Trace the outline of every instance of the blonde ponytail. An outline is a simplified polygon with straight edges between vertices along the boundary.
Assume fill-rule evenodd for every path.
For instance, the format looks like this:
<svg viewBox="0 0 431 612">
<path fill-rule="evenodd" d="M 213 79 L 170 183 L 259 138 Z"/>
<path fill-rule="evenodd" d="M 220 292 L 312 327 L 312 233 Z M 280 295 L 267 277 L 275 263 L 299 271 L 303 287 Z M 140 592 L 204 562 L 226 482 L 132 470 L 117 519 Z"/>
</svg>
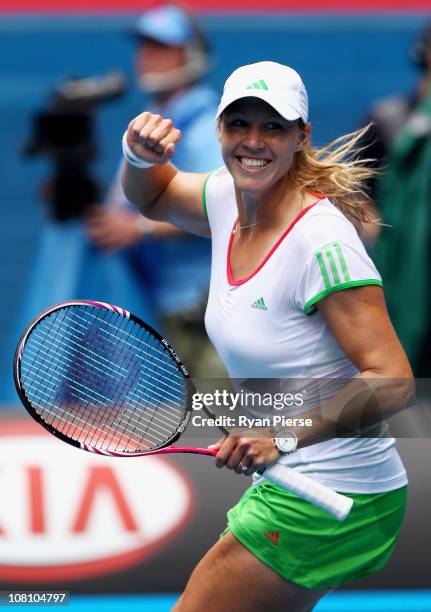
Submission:
<svg viewBox="0 0 431 612">
<path fill-rule="evenodd" d="M 379 224 L 379 218 L 365 186 L 365 181 L 377 175 L 379 170 L 369 167 L 372 159 L 358 159 L 357 155 L 361 150 L 360 141 L 371 125 L 337 138 L 322 148 L 313 148 L 309 143 L 304 150 L 297 153 L 296 159 L 290 175 L 291 182 L 304 191 L 314 192 L 325 195 L 360 231 L 366 223 Z"/>
</svg>

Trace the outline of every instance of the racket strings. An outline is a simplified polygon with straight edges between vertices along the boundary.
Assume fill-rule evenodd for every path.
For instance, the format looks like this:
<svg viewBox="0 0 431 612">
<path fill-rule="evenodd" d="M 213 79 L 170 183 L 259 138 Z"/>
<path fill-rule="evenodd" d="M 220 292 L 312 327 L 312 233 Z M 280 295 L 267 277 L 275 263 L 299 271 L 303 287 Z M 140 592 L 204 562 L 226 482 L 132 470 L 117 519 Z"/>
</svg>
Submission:
<svg viewBox="0 0 431 612">
<path fill-rule="evenodd" d="M 170 411 L 167 410 L 151 401 L 151 396 L 146 393 L 145 389 L 143 389 L 143 396 L 147 395 L 148 399 L 147 402 L 148 412 L 152 408 L 156 409 L 165 418 L 161 419 L 155 416 L 154 417 L 155 425 L 156 427 L 159 421 L 162 425 L 167 420 L 174 428 L 177 424 L 177 419 L 171 418 L 171 413 L 174 412 L 180 417 L 183 413 L 172 406 L 171 405 L 169 400 Z M 42 390 L 38 390 L 39 396 L 45 394 L 46 398 L 39 397 L 40 401 L 44 401 L 47 404 L 54 399 L 58 398 L 60 391 L 57 391 L 57 396 L 53 398 L 53 393 L 56 393 L 56 388 L 47 386 L 52 393 L 47 393 Z M 86 394 L 82 390 L 82 386 L 77 381 L 75 387 L 72 383 L 74 382 L 72 378 L 66 376 L 66 380 L 70 381 L 70 387 L 74 388 L 85 396 Z M 129 394 L 137 399 L 135 400 L 130 399 L 130 404 L 137 408 L 139 405 L 141 398 L 132 391 Z M 80 396 L 74 393 L 69 389 L 67 393 L 73 398 L 80 400 Z M 89 396 L 88 403 L 96 407 L 98 406 L 89 400 L 93 399 Z M 157 398 L 163 399 L 161 395 L 156 393 Z M 43 379 L 40 375 L 36 375 L 36 377 L 43 381 Z M 77 407 L 76 412 L 78 417 L 80 411 Z M 166 428 L 160 427 L 165 432 L 167 432 Z M 109 407 L 107 402 L 104 406 Z M 136 383 L 141 387 L 143 386 L 139 383 Z M 154 409 L 151 413 L 155 415 Z M 108 407 L 106 411 L 109 412 Z"/>
<path fill-rule="evenodd" d="M 98 360 L 90 357 L 93 367 L 88 375 L 94 383 L 97 379 L 97 373 L 94 377 L 94 369 L 98 370 L 104 377 L 106 376 L 112 378 L 116 383 L 119 380 L 108 371 L 97 367 Z M 66 351 L 70 348 L 70 344 L 74 346 L 80 351 L 85 353 L 87 348 L 85 344 L 74 341 L 72 337 L 67 343 L 61 340 L 56 340 L 65 347 Z M 180 383 L 182 383 L 182 379 L 178 378 L 178 383 L 174 380 L 163 377 L 165 380 L 169 380 L 171 384 L 169 388 L 166 382 L 166 394 L 170 395 L 175 401 L 177 398 L 176 394 L 170 393 L 168 389 L 174 387 L 178 390 L 180 387 Z M 55 354 L 51 357 L 60 364 L 62 359 L 70 362 L 72 371 L 75 361 L 65 356 L 65 351 L 58 358 L 56 355 L 60 347 L 55 347 Z M 34 334 L 40 341 L 35 341 L 35 343 L 42 347 L 47 344 L 52 346 L 56 343 L 49 340 L 40 334 Z M 114 364 L 109 360 L 102 358 L 105 363 L 109 368 L 116 364 Z M 62 324 L 72 330 L 74 330 L 72 326 L 62 323 L 57 325 L 57 331 Z M 126 373 L 128 369 L 117 366 Z M 156 386 L 151 384 L 151 380 L 148 384 L 156 390 Z M 158 380 L 158 385 L 164 385 L 163 381 Z M 31 352 L 31 348 L 27 345 L 26 351 Z M 33 377 L 38 377 L 37 373 L 33 371 Z M 82 370 L 83 376 L 85 376 L 85 371 Z M 96 356 L 97 358 L 97 353 L 91 351 Z M 81 382 L 81 386 L 85 387 L 85 385 Z M 51 328 L 55 330 L 54 324 Z M 155 369 L 160 370 L 159 366 Z M 175 374 L 179 374 L 178 373 L 175 369 Z M 157 391 L 155 391 L 156 395 Z"/>
<path fill-rule="evenodd" d="M 37 377 L 40 365 L 44 365 L 45 362 L 48 361 L 48 357 L 46 351 L 44 351 L 44 347 L 41 343 L 33 352 L 33 359 L 28 365 L 28 374 L 27 374 L 30 384 L 34 381 L 32 381 L 31 372 L 33 375 L 33 380 Z M 59 332 L 54 332 L 54 337 Z M 40 364 L 36 365 L 40 358 Z"/>
<path fill-rule="evenodd" d="M 67 424 L 67 432 L 72 438 L 77 437 L 78 432 L 84 437 L 81 441 L 85 443 L 89 443 L 89 438 L 93 439 L 99 432 L 97 429 L 89 430 L 89 422 L 76 415 L 73 420 L 74 432 L 70 432 L 71 421 L 69 412 L 70 406 L 65 406 L 64 408 L 58 407 L 56 414 L 54 415 L 50 424 L 59 431 L 62 431 L 61 423 Z M 150 432 L 143 430 L 137 425 L 132 432 L 137 434 L 136 442 L 137 448 L 142 449 L 142 440 L 145 435 L 151 442 L 151 446 L 148 446 L 148 450 L 152 446 L 157 446 L 163 443 L 170 430 L 162 429 L 162 435 L 156 435 L 161 432 L 154 431 Z M 127 430 L 120 427 L 116 430 L 110 432 L 111 442 L 118 438 L 118 444 L 124 441 L 124 435 Z M 129 431 L 127 442 L 134 441 Z M 66 418 L 62 417 L 59 413 L 64 414 Z M 140 421 L 134 420 L 139 426 Z"/>
<path fill-rule="evenodd" d="M 88 419 L 84 421 L 79 416 L 82 411 L 76 410 L 76 417 L 72 423 L 74 429 L 73 433 L 69 428 L 66 433 L 69 435 L 76 436 L 79 430 L 81 435 L 85 434 L 84 441 L 97 446 L 101 442 L 100 429 L 96 440 L 94 440 L 95 431 L 93 427 L 89 432 L 88 427 L 90 421 L 97 425 L 98 417 L 100 420 L 100 411 L 93 415 L 92 420 Z M 149 420 L 141 417 L 140 421 L 133 417 L 133 413 L 125 408 L 123 418 L 129 417 L 127 424 L 122 428 L 118 423 L 116 433 L 122 432 L 123 436 L 117 443 L 125 442 L 124 437 L 128 430 L 128 436 L 129 440 L 133 440 L 138 433 L 140 438 L 145 437 L 145 431 L 138 425 L 143 424 L 148 430 Z M 162 434 L 157 427 L 153 427 L 153 431 L 158 434 L 157 436 L 147 432 L 147 437 L 152 445 L 161 443 L 168 433 L 166 429 L 162 427 Z M 104 437 L 110 436 L 112 442 L 114 441 L 112 428 L 109 428 Z M 103 421 L 106 421 L 106 410 Z M 91 440 L 87 439 L 89 435 L 93 438 Z M 67 406 L 68 411 L 71 408 Z M 116 434 L 115 441 L 118 437 Z"/>
<path fill-rule="evenodd" d="M 136 424 L 135 430 L 141 434 L 145 434 L 147 432 L 138 426 L 142 424 L 147 427 L 150 423 L 150 415 L 153 417 L 151 421 L 154 429 L 159 430 L 163 435 L 159 438 L 159 442 L 168 435 L 170 430 L 173 427 L 178 425 L 177 421 L 167 418 L 160 419 L 157 415 L 157 410 L 154 410 L 151 414 L 150 409 L 146 411 L 150 413 L 147 418 L 145 416 L 138 420 L 139 419 L 134 418 L 136 412 L 123 408 L 126 416 L 129 415 L 129 421 Z M 70 417 L 67 419 L 60 417 L 61 412 L 69 417 L 68 409 L 70 408 L 70 403 L 64 407 L 58 405 L 55 417 L 61 421 L 66 422 L 70 425 L 71 423 Z M 76 409 L 75 412 L 74 420 L 76 424 L 89 425 L 88 417 L 85 421 L 85 414 L 83 410 Z M 171 427 L 168 430 L 165 426 L 167 421 Z M 41 400 L 48 408 L 48 404 L 47 400 Z M 148 434 L 155 440 L 155 435 Z M 54 421 L 50 424 L 54 425 Z M 156 430 L 153 434 L 157 434 Z M 43 415 L 43 409 L 41 413 Z"/>
<path fill-rule="evenodd" d="M 149 450 L 162 445 L 174 435 L 183 419 L 187 395 L 185 381 L 167 349 L 146 329 L 114 312 L 96 307 L 70 306 L 53 313 L 42 320 L 28 337 L 22 359 L 22 376 L 27 396 L 45 422 L 72 439 L 100 449 L 135 451 Z"/>
<path fill-rule="evenodd" d="M 96 352 L 91 350 L 90 347 L 82 343 L 75 343 L 81 350 L 85 350 L 89 353 L 95 355 L 96 359 L 93 360 L 96 363 L 101 360 L 112 366 L 112 362 L 108 359 L 105 358 Z M 73 326 L 63 321 L 58 323 L 58 327 L 62 326 L 69 329 L 74 334 L 84 334 L 84 332 L 78 330 Z M 106 348 L 106 344 L 103 344 L 98 337 L 93 334 L 94 338 L 93 348 L 98 349 L 101 347 Z M 169 372 L 173 375 L 178 375 L 178 372 L 174 365 L 168 363 L 167 365 Z M 147 357 L 153 357 L 151 353 L 139 350 L 136 352 L 143 354 Z M 166 368 L 162 368 L 156 364 L 155 369 L 164 372 Z M 164 377 L 171 384 L 175 384 L 175 381 L 168 377 Z M 142 343 L 149 348 L 153 348 L 147 341 Z M 128 370 L 118 365 L 119 368 L 125 372 Z M 74 342 L 72 337 L 69 342 Z M 131 347 L 134 345 L 126 343 Z M 160 361 L 162 360 L 155 357 L 154 358 Z M 80 325 L 85 330 L 85 326 Z M 99 331 L 103 333 L 104 329 Z M 69 320 L 73 320 L 69 316 Z M 156 352 L 160 354 L 160 350 Z M 179 381 L 182 381 L 179 376 Z"/>
<path fill-rule="evenodd" d="M 157 361 L 161 363 L 163 371 L 170 370 L 174 374 L 178 374 L 178 371 L 175 365 L 171 362 L 166 362 L 166 351 L 158 350 L 156 345 L 146 341 L 142 341 L 142 345 L 145 346 L 153 352 L 150 353 L 145 351 L 135 344 L 134 345 L 118 335 L 122 333 L 130 337 L 126 331 L 116 326 L 102 318 L 88 312 L 88 316 L 93 318 L 94 321 L 106 323 L 111 327 L 111 334 L 102 328 L 99 330 L 102 334 L 105 333 L 112 337 L 112 332 L 115 338 L 133 348 L 135 352 L 152 358 L 153 364 Z M 141 329 L 142 332 L 147 334 L 150 339 L 154 337 L 146 330 Z M 86 321 L 78 312 L 75 316 L 83 321 Z M 122 319 L 125 321 L 131 322 L 126 319 Z M 105 311 L 109 313 L 111 311 Z M 160 346 L 159 341 L 158 344 Z"/>
<path fill-rule="evenodd" d="M 64 356 L 68 353 L 63 353 L 61 357 L 63 360 L 70 363 L 70 372 L 81 373 L 83 382 L 85 381 L 85 377 L 89 378 L 90 375 L 83 370 L 80 371 L 76 366 L 74 361 L 68 357 Z M 110 393 L 112 386 L 119 382 L 119 379 L 108 372 L 104 373 L 101 369 L 97 367 L 97 361 L 92 358 L 94 369 L 101 372 L 101 374 L 112 379 L 111 386 L 106 386 L 106 391 Z M 52 345 L 53 343 L 35 334 L 40 341 L 34 339 L 34 343 L 42 347 L 44 344 Z M 159 381 L 159 384 L 166 386 L 166 392 L 164 396 L 167 401 L 170 399 L 165 396 L 167 395 L 171 396 L 175 400 L 176 396 L 168 391 L 168 386 L 163 381 Z M 149 381 L 147 381 L 147 385 L 153 389 L 153 395 L 157 396 L 161 398 L 161 394 L 157 392 L 157 387 Z M 33 378 L 32 382 L 34 383 L 36 378 L 40 379 L 41 381 L 45 381 L 37 372 L 33 372 Z M 79 383 L 78 381 L 74 381 L 72 377 L 68 379 L 84 389 L 85 387 L 84 383 Z M 54 354 L 51 359 L 57 363 L 61 363 L 61 359 Z M 27 349 L 28 353 L 38 357 L 29 346 Z M 108 400 L 108 398 L 93 390 L 94 393 L 106 400 Z M 145 387 L 139 383 L 136 383 L 146 392 Z M 97 372 L 93 380 L 98 383 Z M 67 343 L 60 341 L 61 344 L 67 347 Z"/>
</svg>

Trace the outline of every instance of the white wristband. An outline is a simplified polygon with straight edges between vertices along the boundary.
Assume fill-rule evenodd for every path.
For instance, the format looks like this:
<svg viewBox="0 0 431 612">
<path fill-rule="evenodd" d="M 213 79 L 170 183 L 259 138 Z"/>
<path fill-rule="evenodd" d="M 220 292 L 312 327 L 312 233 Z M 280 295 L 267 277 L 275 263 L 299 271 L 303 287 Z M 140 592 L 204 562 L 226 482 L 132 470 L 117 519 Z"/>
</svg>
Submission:
<svg viewBox="0 0 431 612">
<path fill-rule="evenodd" d="M 154 163 L 145 160 L 135 155 L 131 150 L 127 142 L 127 129 L 123 136 L 122 141 L 123 156 L 128 163 L 137 168 L 142 168 L 140 169 L 148 168 L 154 165 Z"/>
</svg>

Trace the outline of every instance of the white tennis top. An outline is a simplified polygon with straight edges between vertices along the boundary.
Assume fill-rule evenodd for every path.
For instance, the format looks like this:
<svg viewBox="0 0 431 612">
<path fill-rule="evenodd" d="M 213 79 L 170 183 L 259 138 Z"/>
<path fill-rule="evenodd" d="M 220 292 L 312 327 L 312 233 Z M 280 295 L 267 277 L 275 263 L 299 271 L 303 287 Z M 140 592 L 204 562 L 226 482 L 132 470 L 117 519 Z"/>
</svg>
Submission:
<svg viewBox="0 0 431 612">
<path fill-rule="evenodd" d="M 232 379 L 271 378 L 284 379 L 287 391 L 301 379 L 313 379 L 305 405 L 307 410 L 313 407 L 312 395 L 319 380 L 315 406 L 334 394 L 334 385 L 343 386 L 359 372 L 342 351 L 315 306 L 316 302 L 332 292 L 361 285 L 381 285 L 381 278 L 353 226 L 329 200 L 323 198 L 303 211 L 283 234 L 252 275 L 240 280 L 233 278 L 230 263 L 230 252 L 237 213 L 233 180 L 227 169 L 223 168 L 209 175 L 205 186 L 204 201 L 212 236 L 212 265 L 210 289 L 205 319 L 207 333 Z M 280 461 L 339 491 L 362 493 L 382 492 L 399 488 L 407 483 L 406 473 L 391 437 L 337 438 L 302 449 L 292 455 L 281 457 Z M 264 477 L 254 475 L 255 482 L 260 482 Z"/>
</svg>

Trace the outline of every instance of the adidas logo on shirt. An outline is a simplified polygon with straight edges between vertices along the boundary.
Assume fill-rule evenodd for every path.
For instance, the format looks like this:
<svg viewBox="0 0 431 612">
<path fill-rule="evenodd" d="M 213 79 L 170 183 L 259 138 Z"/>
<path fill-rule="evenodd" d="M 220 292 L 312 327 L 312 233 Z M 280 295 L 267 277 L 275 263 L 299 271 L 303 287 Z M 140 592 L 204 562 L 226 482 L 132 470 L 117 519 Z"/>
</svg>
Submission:
<svg viewBox="0 0 431 612">
<path fill-rule="evenodd" d="M 251 304 L 251 308 L 253 308 L 263 310 L 267 310 L 267 307 L 262 296 L 260 298 Z"/>
<path fill-rule="evenodd" d="M 279 536 L 280 535 L 278 531 L 274 531 L 270 532 L 269 531 L 265 531 L 263 534 L 274 546 L 278 546 Z"/>
<path fill-rule="evenodd" d="M 251 89 L 264 90 L 268 91 L 270 89 L 269 88 L 266 83 L 263 79 L 259 79 L 261 80 L 252 83 L 247 86 L 246 89 Z"/>
</svg>

